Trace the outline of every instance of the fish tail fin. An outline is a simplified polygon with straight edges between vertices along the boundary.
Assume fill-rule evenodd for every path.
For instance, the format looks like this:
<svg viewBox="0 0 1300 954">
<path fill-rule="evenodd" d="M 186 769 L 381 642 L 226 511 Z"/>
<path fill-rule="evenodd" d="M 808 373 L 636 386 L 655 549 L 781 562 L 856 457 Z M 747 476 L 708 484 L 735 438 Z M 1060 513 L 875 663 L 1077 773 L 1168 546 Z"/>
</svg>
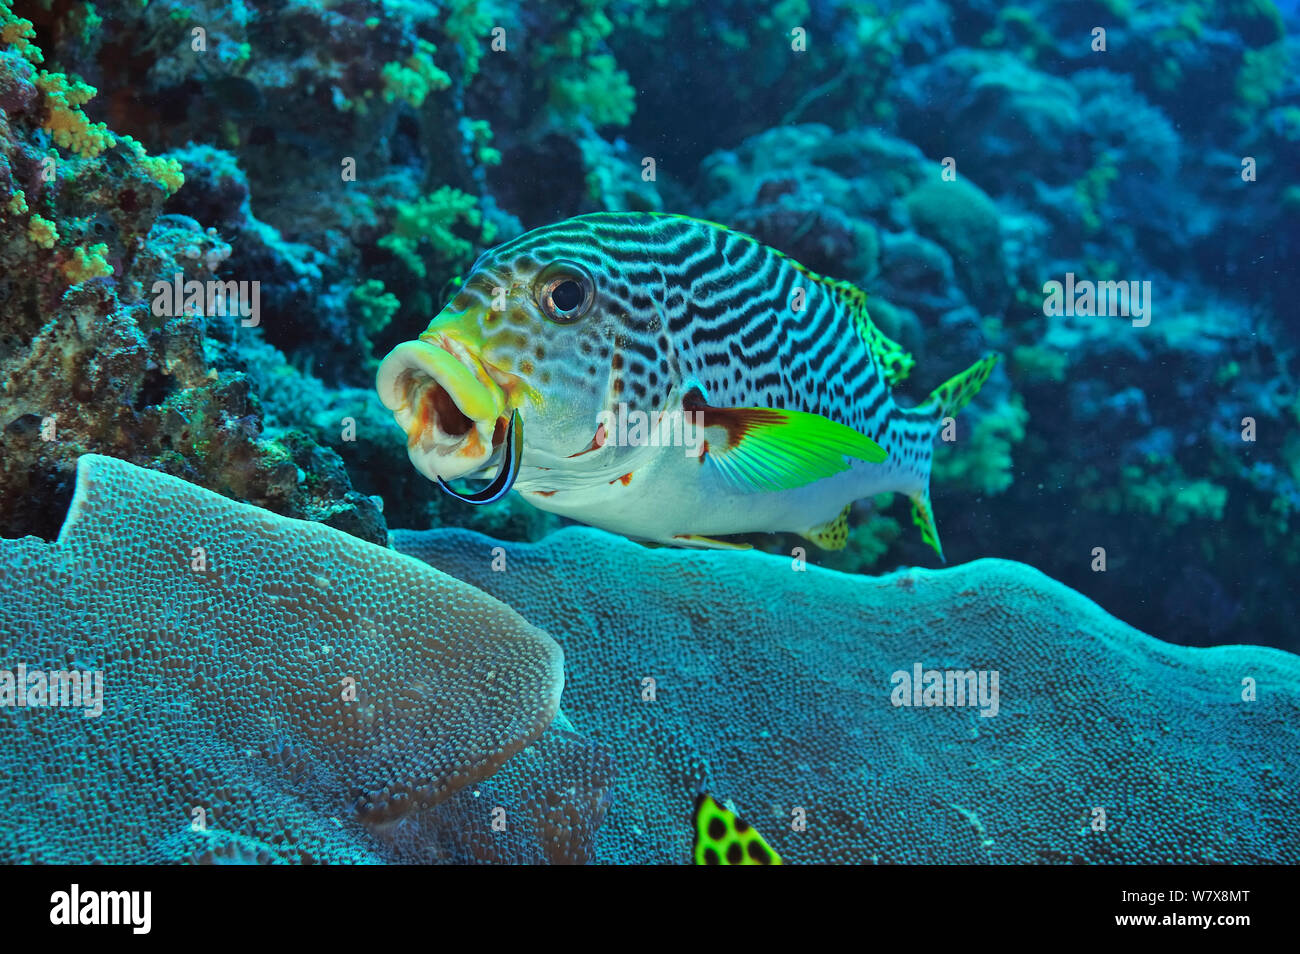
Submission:
<svg viewBox="0 0 1300 954">
<path fill-rule="evenodd" d="M 916 409 L 930 412 L 937 419 L 936 430 L 945 418 L 954 416 L 969 403 L 978 392 L 991 374 L 999 359 L 998 354 L 988 354 L 968 368 L 949 379 L 934 389 L 926 400 Z"/>
<path fill-rule="evenodd" d="M 930 502 L 928 479 L 926 485 L 920 489 L 909 494 L 912 504 L 912 515 L 913 523 L 920 528 L 923 542 L 933 548 L 937 554 L 941 562 L 946 562 Z"/>
<path fill-rule="evenodd" d="M 928 420 L 930 429 L 929 442 L 939 433 L 947 419 L 953 417 L 970 402 L 990 376 L 999 359 L 998 354 L 989 354 L 934 389 L 926 400 L 908 413 L 909 418 Z M 908 493 L 912 503 L 912 516 L 914 524 L 920 528 L 923 542 L 932 547 L 942 562 L 946 562 L 934 517 L 930 499 L 929 470 L 927 465 L 918 485 Z"/>
</svg>

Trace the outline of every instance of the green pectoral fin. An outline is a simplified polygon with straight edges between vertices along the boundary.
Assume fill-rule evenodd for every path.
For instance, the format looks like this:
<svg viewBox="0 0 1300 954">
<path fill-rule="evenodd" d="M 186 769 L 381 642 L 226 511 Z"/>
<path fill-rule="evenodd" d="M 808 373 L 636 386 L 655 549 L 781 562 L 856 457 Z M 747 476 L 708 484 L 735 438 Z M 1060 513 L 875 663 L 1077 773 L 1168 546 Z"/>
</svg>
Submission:
<svg viewBox="0 0 1300 954">
<path fill-rule="evenodd" d="M 847 470 L 853 458 L 876 464 L 886 459 L 887 453 L 874 440 L 846 426 L 819 415 L 795 411 L 758 408 L 705 408 L 703 422 L 706 429 L 720 428 L 726 431 L 725 440 L 718 444 L 711 434 L 707 454 L 724 478 L 743 491 L 781 491 L 799 487 Z"/>
</svg>

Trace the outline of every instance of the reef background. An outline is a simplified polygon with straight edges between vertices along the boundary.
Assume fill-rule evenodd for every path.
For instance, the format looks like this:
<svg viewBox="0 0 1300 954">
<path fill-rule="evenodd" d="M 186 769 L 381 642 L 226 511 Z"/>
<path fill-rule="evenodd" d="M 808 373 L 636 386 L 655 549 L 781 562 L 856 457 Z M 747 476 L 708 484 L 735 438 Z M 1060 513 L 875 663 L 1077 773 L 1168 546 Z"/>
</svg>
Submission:
<svg viewBox="0 0 1300 954">
<path fill-rule="evenodd" d="M 463 525 L 505 540 L 536 540 L 560 524 L 519 502 L 478 511 L 450 502 L 408 465 L 401 437 L 371 389 L 377 356 L 424 325 L 478 251 L 531 227 L 600 208 L 694 213 L 748 231 L 818 271 L 861 284 L 874 319 L 917 357 L 907 393 L 914 400 L 988 349 L 1008 359 L 961 419 L 958 446 L 939 449 L 932 483 L 936 516 L 950 562 L 997 556 L 1030 563 L 1140 629 L 1181 644 L 1259 643 L 1300 650 L 1294 619 L 1300 614 L 1300 397 L 1296 384 L 1300 139 L 1297 9 L 1260 0 L 1218 2 L 920 3 L 577 0 L 573 2 L 38 2 L 0 6 L 0 536 L 56 536 L 71 498 L 76 457 L 96 451 L 170 473 L 233 498 L 384 543 L 388 529 Z M 897 500 L 860 504 L 848 550 L 809 559 L 864 574 L 933 562 Z M 1065 277 L 1152 281 L 1152 322 L 1044 316 L 1043 283 Z M 152 315 L 150 288 L 180 271 L 186 278 L 261 281 L 261 321 Z M 956 159 L 957 184 L 940 179 L 943 158 Z M 1107 572 L 1091 570 L 1095 546 L 1107 549 Z M 1256 421 L 1256 441 L 1241 440 L 1243 417 Z M 1093 28 L 1106 29 L 1106 51 L 1093 50 Z M 755 538 L 786 553 L 794 540 Z"/>
</svg>

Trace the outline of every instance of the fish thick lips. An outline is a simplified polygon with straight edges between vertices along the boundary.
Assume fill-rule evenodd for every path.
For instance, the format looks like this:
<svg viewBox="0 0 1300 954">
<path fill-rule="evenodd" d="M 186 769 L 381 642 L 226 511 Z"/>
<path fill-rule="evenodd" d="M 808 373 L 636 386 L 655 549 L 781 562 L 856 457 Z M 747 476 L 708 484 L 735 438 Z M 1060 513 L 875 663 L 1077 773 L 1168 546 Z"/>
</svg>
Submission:
<svg viewBox="0 0 1300 954">
<path fill-rule="evenodd" d="M 492 454 L 498 433 L 504 433 L 505 396 L 498 385 L 486 374 L 467 350 L 448 339 L 434 343 L 424 339 L 400 344 L 381 362 L 376 383 L 378 394 L 408 436 L 408 451 L 413 464 L 430 480 L 449 479 L 469 474 L 485 465 Z"/>
</svg>

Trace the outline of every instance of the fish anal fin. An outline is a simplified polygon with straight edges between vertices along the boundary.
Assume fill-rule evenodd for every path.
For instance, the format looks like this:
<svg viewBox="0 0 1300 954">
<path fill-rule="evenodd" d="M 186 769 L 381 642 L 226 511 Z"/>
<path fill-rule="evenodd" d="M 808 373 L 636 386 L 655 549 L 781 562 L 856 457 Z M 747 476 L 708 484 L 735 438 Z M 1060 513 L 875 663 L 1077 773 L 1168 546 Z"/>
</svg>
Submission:
<svg viewBox="0 0 1300 954">
<path fill-rule="evenodd" d="M 852 505 L 845 505 L 843 510 L 833 519 L 804 531 L 801 536 L 823 549 L 835 551 L 844 549 L 847 543 L 849 532 L 848 519 Z"/>
</svg>

